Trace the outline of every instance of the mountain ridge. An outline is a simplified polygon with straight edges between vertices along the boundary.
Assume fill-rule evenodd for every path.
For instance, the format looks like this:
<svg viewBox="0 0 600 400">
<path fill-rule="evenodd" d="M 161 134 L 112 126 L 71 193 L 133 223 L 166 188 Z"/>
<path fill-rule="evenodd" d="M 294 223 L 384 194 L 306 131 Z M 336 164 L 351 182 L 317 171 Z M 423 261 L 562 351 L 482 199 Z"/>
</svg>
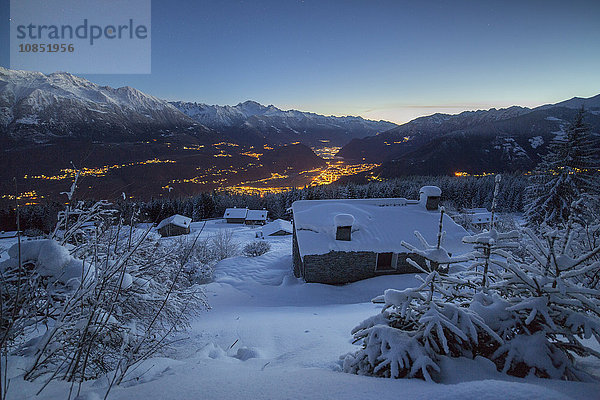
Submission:
<svg viewBox="0 0 600 400">
<path fill-rule="evenodd" d="M 9 147 L 25 144 L 46 143 L 67 138 L 91 140 L 124 142 L 149 139 L 176 134 L 191 136 L 201 140 L 204 136 L 217 134 L 226 140 L 255 145 L 268 144 L 283 145 L 299 141 L 308 145 L 318 144 L 321 139 L 342 146 L 352 138 L 370 136 L 397 126 L 387 121 L 372 121 L 353 116 L 337 117 L 293 110 L 284 111 L 272 105 L 264 106 L 254 101 L 247 101 L 234 106 L 211 106 L 201 103 L 170 102 L 145 93 L 130 86 L 116 88 L 101 86 L 86 79 L 66 72 L 46 73 L 12 70 L 0 67 L 0 142 Z"/>
<path fill-rule="evenodd" d="M 327 116 L 315 113 L 296 110 L 283 110 L 271 105 L 266 106 L 250 99 L 233 106 L 208 105 L 204 103 L 176 101 L 170 103 L 194 120 L 210 128 L 227 132 L 231 134 L 238 130 L 241 135 L 233 135 L 240 140 L 244 140 L 242 136 L 255 137 L 276 144 L 282 144 L 292 142 L 296 140 L 315 146 L 319 141 L 326 140 L 338 145 L 346 144 L 350 139 L 371 136 L 386 131 L 398 125 L 384 120 L 376 121 L 368 120 L 358 116 Z"/>
<path fill-rule="evenodd" d="M 230 106 L 209 105 L 195 102 L 170 102 L 144 93 L 130 86 L 115 88 L 99 85 L 66 72 L 48 74 L 0 68 L 0 143 L 5 151 L 18 147 L 36 146 L 70 140 L 92 143 L 162 143 L 164 148 L 148 151 L 155 156 L 167 154 L 172 143 L 183 152 L 188 144 L 205 149 L 211 157 L 223 156 L 217 146 L 224 143 L 232 148 L 227 156 L 241 158 L 246 150 L 281 146 L 300 143 L 313 149 L 321 148 L 331 154 L 341 147 L 337 154 L 349 163 L 383 164 L 374 172 L 384 177 L 414 174 L 450 174 L 463 171 L 467 173 L 496 172 L 532 169 L 546 150 L 547 144 L 557 135 L 562 134 L 581 106 L 586 108 L 586 119 L 595 133 L 600 132 L 600 95 L 587 98 L 576 97 L 557 103 L 531 108 L 515 106 L 498 109 L 467 111 L 452 115 L 438 113 L 417 118 L 405 124 L 398 125 L 385 121 L 375 121 L 353 116 L 336 117 L 295 110 L 282 110 L 272 105 L 265 105 L 249 100 Z M 57 164 L 66 162 L 57 155 Z M 208 165 L 213 160 L 203 159 L 202 163 Z"/>
<path fill-rule="evenodd" d="M 131 141 L 147 139 L 178 130 L 197 135 L 207 134 L 210 130 L 185 115 L 167 102 L 128 86 L 115 89 L 107 86 L 101 86 L 66 72 L 59 72 L 46 75 L 38 72 L 18 71 L 0 68 L 0 139 L 8 144 L 17 145 L 25 143 L 45 143 L 67 138 L 94 140 Z"/>
<path fill-rule="evenodd" d="M 594 133 L 600 133 L 600 95 L 587 98 L 574 98 L 557 103 L 531 108 L 513 106 L 503 109 L 468 111 L 453 115 L 437 114 L 418 118 L 374 137 L 353 140 L 339 151 L 338 155 L 347 159 L 383 163 L 375 173 L 382 177 L 389 177 L 414 174 L 452 174 L 456 172 L 472 173 L 524 171 L 533 169 L 554 137 L 562 134 L 581 106 L 585 106 L 585 119 Z"/>
</svg>

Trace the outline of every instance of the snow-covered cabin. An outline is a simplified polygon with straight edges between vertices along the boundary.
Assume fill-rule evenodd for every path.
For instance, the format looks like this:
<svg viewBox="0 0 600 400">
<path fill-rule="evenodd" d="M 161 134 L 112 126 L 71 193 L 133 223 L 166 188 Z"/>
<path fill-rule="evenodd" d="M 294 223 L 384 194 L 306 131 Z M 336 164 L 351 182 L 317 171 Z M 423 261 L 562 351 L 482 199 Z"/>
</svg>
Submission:
<svg viewBox="0 0 600 400">
<path fill-rule="evenodd" d="M 265 225 L 267 218 L 267 210 L 251 210 L 247 208 L 237 208 L 227 208 L 224 213 L 223 218 L 229 223 L 241 224 L 254 225 Z"/>
<path fill-rule="evenodd" d="M 248 210 L 245 220 L 245 224 L 248 225 L 263 225 L 266 223 L 267 217 L 267 210 L 262 209 L 264 210 Z"/>
<path fill-rule="evenodd" d="M 301 277 L 307 282 L 316 282 L 332 284 L 342 284 L 385 274 L 417 272 L 406 260 L 410 256 L 415 262 L 422 262 L 422 257 L 411 253 L 400 243 L 407 242 L 418 248 L 422 248 L 414 232 L 419 231 L 429 243 L 436 244 L 440 215 L 438 207 L 441 190 L 436 187 L 426 187 L 421 190 L 419 200 L 409 200 L 402 198 L 369 199 L 309 200 L 295 201 L 292 206 L 293 218 L 293 263 L 295 276 Z M 468 233 L 445 213 L 443 220 L 443 229 L 445 233 L 443 244 L 447 251 L 454 254 L 463 254 L 471 249 L 462 242 L 462 238 Z"/>
<path fill-rule="evenodd" d="M 485 208 L 472 208 L 470 209 L 465 209 L 464 212 L 466 217 L 471 224 L 480 226 L 482 225 L 491 224 L 492 217 L 492 213 Z"/>
<path fill-rule="evenodd" d="M 241 224 L 245 223 L 246 217 L 248 212 L 248 208 L 226 208 L 223 218 L 226 219 L 227 223 L 234 223 Z"/>
<path fill-rule="evenodd" d="M 157 231 L 164 237 L 171 236 L 175 236 L 190 233 L 191 218 L 177 214 L 176 214 L 161 221 L 157 227 Z"/>
<path fill-rule="evenodd" d="M 270 236 L 279 236 L 292 235 L 293 231 L 292 223 L 281 219 L 277 219 L 262 227 L 263 237 Z"/>
</svg>

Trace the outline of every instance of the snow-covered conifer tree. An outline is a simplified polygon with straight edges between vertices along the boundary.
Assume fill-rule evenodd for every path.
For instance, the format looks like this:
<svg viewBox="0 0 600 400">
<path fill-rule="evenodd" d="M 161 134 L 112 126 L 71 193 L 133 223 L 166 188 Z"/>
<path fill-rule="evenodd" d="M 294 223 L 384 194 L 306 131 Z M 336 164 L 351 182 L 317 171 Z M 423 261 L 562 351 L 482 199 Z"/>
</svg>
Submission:
<svg viewBox="0 0 600 400">
<path fill-rule="evenodd" d="M 503 339 L 505 343 L 490 356 L 503 372 L 519 376 L 533 375 L 556 379 L 581 380 L 588 378 L 577 366 L 575 356 L 591 356 L 600 357 L 600 352 L 594 350 L 586 340 L 591 338 L 600 343 L 600 290 L 587 287 L 583 284 L 586 274 L 600 269 L 600 262 L 594 259 L 600 252 L 600 246 L 581 255 L 571 252 L 572 232 L 569 228 L 562 232 L 550 231 L 541 240 L 530 228 L 524 231 L 533 244 L 527 247 L 530 257 L 524 260 L 508 257 L 502 271 L 496 271 L 496 281 L 489 286 L 490 294 L 485 298 L 477 298 L 474 308 Z"/>
<path fill-rule="evenodd" d="M 463 238 L 463 242 L 472 244 L 474 248 L 473 256 L 475 260 L 465 273 L 465 278 L 467 278 L 480 289 L 484 289 L 488 287 L 490 279 L 495 277 L 505 266 L 506 261 L 511 255 L 507 250 L 518 248 L 519 244 L 515 241 L 519 238 L 519 232 L 513 231 L 502 233 L 497 231 L 496 226 L 496 222 L 497 216 L 496 211 L 498 204 L 499 190 L 501 179 L 501 175 L 495 176 L 495 185 L 492 202 L 492 216 L 490 225 L 490 229 L 475 235 L 467 236 Z"/>
<path fill-rule="evenodd" d="M 568 221 L 571 203 L 581 198 L 584 193 L 597 195 L 600 186 L 598 174 L 599 163 L 598 159 L 597 140 L 593 139 L 589 128 L 584 122 L 584 110 L 581 109 L 563 135 L 557 135 L 548 147 L 548 152 L 534 172 L 531 183 L 526 192 L 527 201 L 525 215 L 528 225 L 536 230 L 542 223 L 554 227 L 563 225 Z"/>
<path fill-rule="evenodd" d="M 433 381 L 436 372 L 440 372 L 439 362 L 441 356 L 473 358 L 480 353 L 479 347 L 494 342 L 500 343 L 501 339 L 489 328 L 481 317 L 469 309 L 468 290 L 463 290 L 470 286 L 469 282 L 446 272 L 448 265 L 465 261 L 468 257 L 451 257 L 443 247 L 442 217 L 440 219 L 440 228 L 436 245 L 430 245 L 418 232 L 414 232 L 422 244 L 424 249 L 418 249 L 406 243 L 402 243 L 413 254 L 421 256 L 424 260 L 423 266 L 410 259 L 411 265 L 423 272 L 424 276 L 418 276 L 421 282 L 419 286 L 402 290 L 387 289 L 381 299 L 386 303 L 381 313 L 364 321 L 352 331 L 356 342 L 362 342 L 362 348 L 356 352 L 345 356 L 343 360 L 343 371 L 364 375 L 371 375 L 395 378 L 419 378 Z"/>
</svg>

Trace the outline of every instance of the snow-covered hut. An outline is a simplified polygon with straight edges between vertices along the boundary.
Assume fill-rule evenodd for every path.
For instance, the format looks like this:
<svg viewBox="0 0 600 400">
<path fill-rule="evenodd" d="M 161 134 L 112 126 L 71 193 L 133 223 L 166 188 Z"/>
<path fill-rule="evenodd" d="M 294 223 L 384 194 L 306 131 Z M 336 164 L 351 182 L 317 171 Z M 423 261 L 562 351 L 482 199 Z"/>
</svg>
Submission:
<svg viewBox="0 0 600 400">
<path fill-rule="evenodd" d="M 243 224 L 252 225 L 265 225 L 267 218 L 267 211 L 263 209 L 264 210 L 251 210 L 247 208 L 237 208 L 227 208 L 223 216 L 227 223 Z"/>
<path fill-rule="evenodd" d="M 262 227 L 263 237 L 270 236 L 279 236 L 292 235 L 293 231 L 292 223 L 281 219 L 276 220 L 271 222 Z"/>
<path fill-rule="evenodd" d="M 171 236 L 175 236 L 190 233 L 191 218 L 177 214 L 176 214 L 161 221 L 157 227 L 157 231 L 164 237 Z"/>
<path fill-rule="evenodd" d="M 266 223 L 267 215 L 267 211 L 263 209 L 264 210 L 248 210 L 247 215 L 246 213 L 245 224 L 248 225 L 263 225 Z"/>
<path fill-rule="evenodd" d="M 469 209 L 465 209 L 464 212 L 467 219 L 471 224 L 479 226 L 483 226 L 491 223 L 492 213 L 485 208 L 473 208 Z"/>
<path fill-rule="evenodd" d="M 223 218 L 226 219 L 226 223 L 232 223 L 241 224 L 245 223 L 246 217 L 248 212 L 248 208 L 226 208 Z"/>
<path fill-rule="evenodd" d="M 419 231 L 429 243 L 436 244 L 440 215 L 438 205 L 441 192 L 438 187 L 427 187 L 421 190 L 419 200 L 409 200 L 402 198 L 372 199 L 306 200 L 295 201 L 292 206 L 293 218 L 293 263 L 295 276 L 301 277 L 307 282 L 316 282 L 332 284 L 342 284 L 385 274 L 417 272 L 407 261 L 409 257 L 418 262 L 423 261 L 419 255 L 412 253 L 400 243 L 404 241 L 418 248 L 422 248 L 414 232 Z M 469 247 L 462 243 L 462 238 L 468 233 L 445 213 L 443 221 L 444 238 L 443 245 L 450 253 L 461 254 L 469 251 Z"/>
</svg>

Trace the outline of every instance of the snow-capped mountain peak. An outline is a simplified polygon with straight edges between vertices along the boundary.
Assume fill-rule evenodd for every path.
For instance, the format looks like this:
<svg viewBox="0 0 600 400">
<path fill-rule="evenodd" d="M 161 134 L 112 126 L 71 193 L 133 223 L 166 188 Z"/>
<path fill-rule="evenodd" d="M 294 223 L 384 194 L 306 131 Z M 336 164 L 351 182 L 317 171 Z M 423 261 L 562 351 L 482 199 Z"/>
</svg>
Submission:
<svg viewBox="0 0 600 400">
<path fill-rule="evenodd" d="M 283 138 L 286 134 L 297 135 L 313 132 L 322 134 L 319 139 L 331 140 L 330 133 L 336 136 L 334 142 L 343 144 L 353 138 L 371 136 L 379 132 L 383 132 L 396 126 L 395 124 L 384 121 L 374 121 L 366 120 L 360 117 L 347 116 L 343 117 L 327 116 L 295 110 L 282 110 L 272 105 L 265 106 L 255 101 L 249 100 L 233 106 L 208 105 L 194 102 L 172 102 L 174 106 L 187 115 L 205 126 L 215 129 L 238 129 L 256 131 L 263 135 L 277 133 L 277 138 Z M 300 141 L 305 138 L 299 136 Z"/>
<path fill-rule="evenodd" d="M 139 133 L 147 132 L 150 125 L 156 129 L 167 129 L 174 126 L 188 126 L 199 125 L 167 102 L 128 86 L 115 89 L 107 86 L 100 86 L 83 78 L 64 72 L 57 72 L 46 75 L 38 72 L 12 70 L 0 67 L 0 132 L 7 139 L 18 142 L 22 140 L 40 142 L 44 142 L 53 137 L 102 136 L 135 136 Z"/>
</svg>

